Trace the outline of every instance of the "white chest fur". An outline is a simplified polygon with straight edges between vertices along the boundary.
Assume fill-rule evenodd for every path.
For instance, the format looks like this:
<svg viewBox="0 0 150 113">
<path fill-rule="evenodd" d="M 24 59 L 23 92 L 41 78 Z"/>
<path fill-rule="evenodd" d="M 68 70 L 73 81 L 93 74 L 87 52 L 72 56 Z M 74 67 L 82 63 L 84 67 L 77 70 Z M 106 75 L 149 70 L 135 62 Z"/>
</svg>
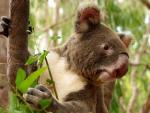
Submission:
<svg viewBox="0 0 150 113">
<path fill-rule="evenodd" d="M 81 79 L 77 74 L 67 69 L 67 65 L 68 65 L 66 60 L 65 57 L 60 57 L 56 52 L 52 52 L 52 50 L 47 57 L 49 63 L 53 78 L 55 82 L 56 88 L 58 95 L 60 103 L 61 102 L 63 102 L 63 100 L 69 93 L 78 91 L 82 89 L 83 89 L 86 84 L 86 82 Z M 48 77 L 48 74 L 45 75 L 41 77 L 45 79 L 45 81 Z"/>
</svg>

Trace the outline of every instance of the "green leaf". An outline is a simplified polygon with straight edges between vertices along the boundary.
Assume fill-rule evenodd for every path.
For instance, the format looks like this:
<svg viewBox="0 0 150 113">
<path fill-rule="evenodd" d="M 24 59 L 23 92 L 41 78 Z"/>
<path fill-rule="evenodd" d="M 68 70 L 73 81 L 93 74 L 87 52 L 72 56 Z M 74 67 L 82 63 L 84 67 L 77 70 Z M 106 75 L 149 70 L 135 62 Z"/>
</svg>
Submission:
<svg viewBox="0 0 150 113">
<path fill-rule="evenodd" d="M 52 99 L 41 99 L 39 103 L 42 109 L 44 109 L 50 106 L 52 102 Z"/>
<path fill-rule="evenodd" d="M 124 96 L 123 95 L 121 86 L 121 82 L 120 84 L 121 81 L 117 81 L 116 84 L 116 93 L 118 97 Z"/>
<path fill-rule="evenodd" d="M 36 62 L 37 60 L 38 62 L 39 56 L 40 55 L 33 55 L 35 56 L 30 56 L 27 61 L 25 65 L 30 65 Z"/>
<path fill-rule="evenodd" d="M 21 82 L 25 79 L 26 75 L 26 72 L 21 68 L 19 68 L 17 72 L 16 79 L 16 81 L 15 82 L 17 87 L 19 87 Z"/>
<path fill-rule="evenodd" d="M 18 100 L 17 94 L 15 94 L 11 92 L 8 93 L 10 93 L 9 96 L 9 105 L 8 112 L 5 113 L 34 113 L 34 112 L 31 108 L 21 101 L 20 100 L 19 98 Z"/>
<path fill-rule="evenodd" d="M 0 107 L 0 113 L 3 113 L 3 109 L 4 108 Z"/>
<path fill-rule="evenodd" d="M 23 81 L 18 88 L 22 93 L 25 93 L 27 90 L 39 76 L 42 75 L 47 68 L 48 67 L 43 67 L 34 72 L 29 75 L 26 80 Z"/>
<path fill-rule="evenodd" d="M 43 64 L 44 59 L 45 59 L 49 52 L 45 50 L 44 51 L 40 56 L 39 60 L 39 64 Z"/>
</svg>

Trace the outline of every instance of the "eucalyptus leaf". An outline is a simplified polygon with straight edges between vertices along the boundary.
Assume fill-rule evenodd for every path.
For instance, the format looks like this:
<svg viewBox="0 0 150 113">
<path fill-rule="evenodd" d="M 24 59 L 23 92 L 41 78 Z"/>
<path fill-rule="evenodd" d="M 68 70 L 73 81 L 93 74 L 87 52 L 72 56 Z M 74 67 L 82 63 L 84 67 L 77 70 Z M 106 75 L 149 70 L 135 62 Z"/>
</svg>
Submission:
<svg viewBox="0 0 150 113">
<path fill-rule="evenodd" d="M 24 70 L 21 68 L 19 68 L 17 72 L 16 79 L 16 81 L 15 82 L 17 87 L 19 87 L 21 82 L 23 82 L 26 77 L 26 73 L 25 70 Z"/>
<path fill-rule="evenodd" d="M 49 52 L 45 50 L 44 50 L 42 54 L 40 55 L 39 60 L 39 64 L 43 64 L 44 59 L 45 59 Z"/>
<path fill-rule="evenodd" d="M 44 109 L 48 107 L 52 104 L 52 99 L 41 99 L 39 103 L 42 109 Z"/>
<path fill-rule="evenodd" d="M 40 55 L 33 55 L 35 56 L 30 56 L 25 64 L 26 65 L 30 65 L 36 62 L 37 60 L 38 62 L 39 56 Z"/>
<path fill-rule="evenodd" d="M 25 93 L 29 87 L 33 84 L 36 79 L 44 73 L 47 68 L 48 67 L 43 67 L 41 68 L 36 71 L 32 73 L 22 82 L 18 88 L 22 93 Z"/>
</svg>

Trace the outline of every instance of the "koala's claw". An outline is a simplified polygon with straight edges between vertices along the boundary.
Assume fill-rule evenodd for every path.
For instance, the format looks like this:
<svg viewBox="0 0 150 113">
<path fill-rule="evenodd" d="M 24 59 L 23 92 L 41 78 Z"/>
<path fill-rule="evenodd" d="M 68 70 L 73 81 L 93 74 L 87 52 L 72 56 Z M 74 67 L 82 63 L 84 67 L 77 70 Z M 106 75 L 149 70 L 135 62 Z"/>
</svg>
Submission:
<svg viewBox="0 0 150 113">
<path fill-rule="evenodd" d="M 37 96 L 35 97 L 43 98 L 41 99 L 49 98 L 50 95 L 45 92 L 40 91 L 39 89 L 33 88 L 29 88 L 27 94 Z"/>
<path fill-rule="evenodd" d="M 38 89 L 43 92 L 48 93 L 46 94 L 51 95 L 50 91 L 48 91 L 50 90 L 46 88 L 46 87 L 42 85 L 38 85 L 34 88 Z"/>
<path fill-rule="evenodd" d="M 51 98 L 51 94 L 49 90 L 44 86 L 43 85 L 39 85 L 34 88 L 29 88 L 26 94 L 23 95 L 24 99 L 30 104 L 36 108 L 39 108 L 41 106 L 39 104 L 40 100 L 44 99 L 48 99 Z"/>
<path fill-rule="evenodd" d="M 32 34 L 33 30 L 33 27 L 32 26 L 28 26 L 27 32 L 29 35 Z"/>
<path fill-rule="evenodd" d="M 2 22 L 3 20 L 6 24 L 10 25 L 11 21 L 10 18 L 3 16 L 1 18 Z"/>
<path fill-rule="evenodd" d="M 9 36 L 9 32 L 11 27 L 11 19 L 7 17 L 3 16 L 2 15 L 0 24 L 2 27 L 2 31 L 0 31 L 0 35 L 3 35 L 7 37 Z M 29 34 L 31 34 L 33 31 L 33 27 L 29 25 L 31 24 L 29 22 L 28 28 L 26 32 Z"/>
<path fill-rule="evenodd" d="M 1 32 L 0 30 L 0 35 L 4 35 L 4 36 L 8 37 L 9 33 L 10 25 L 11 22 L 9 18 L 4 16 L 0 18 L 2 19 L 1 20 L 0 25 L 1 25 L 3 30 Z"/>
<path fill-rule="evenodd" d="M 35 96 L 28 94 L 24 94 L 23 96 L 26 101 L 30 104 L 34 106 L 36 108 L 40 107 L 39 106 L 39 102 L 41 99 Z"/>
<path fill-rule="evenodd" d="M 34 29 L 31 25 L 30 21 L 28 21 L 28 27 L 27 32 L 29 35 L 33 33 L 32 32 L 34 31 Z"/>
</svg>

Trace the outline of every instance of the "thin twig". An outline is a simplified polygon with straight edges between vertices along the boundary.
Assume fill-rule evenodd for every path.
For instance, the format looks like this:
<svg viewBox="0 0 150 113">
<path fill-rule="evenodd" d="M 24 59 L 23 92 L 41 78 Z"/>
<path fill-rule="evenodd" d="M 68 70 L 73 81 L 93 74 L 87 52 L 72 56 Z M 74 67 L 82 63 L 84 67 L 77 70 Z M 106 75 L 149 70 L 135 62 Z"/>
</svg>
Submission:
<svg viewBox="0 0 150 113">
<path fill-rule="evenodd" d="M 58 26 L 59 25 L 65 22 L 66 22 L 71 18 L 75 16 L 75 14 L 71 14 L 70 16 L 66 17 L 62 20 L 49 26 L 43 30 L 41 31 L 43 32 L 47 32 L 48 30 Z"/>
<path fill-rule="evenodd" d="M 150 65 L 149 64 L 139 63 L 132 63 L 134 62 L 130 63 L 132 62 L 128 63 L 131 65 L 129 66 L 141 66 L 150 67 Z"/>
<path fill-rule="evenodd" d="M 150 109 L 150 89 L 148 87 L 148 92 L 149 92 L 148 96 L 145 102 L 142 106 L 141 111 L 140 109 L 140 113 L 149 113 Z M 146 72 L 148 68 L 146 66 L 142 73 L 143 76 Z"/>
<path fill-rule="evenodd" d="M 149 9 L 150 9 L 150 2 L 147 0 L 141 0 L 142 3 Z"/>
<path fill-rule="evenodd" d="M 140 113 L 148 113 L 150 109 L 150 95 L 149 93 L 148 97 L 141 110 Z"/>
<path fill-rule="evenodd" d="M 53 87 L 56 98 L 59 100 L 58 95 L 56 88 L 55 83 L 52 76 L 49 64 L 47 58 L 45 56 L 45 61 L 48 68 L 48 70 L 50 78 L 54 83 L 53 82 Z"/>
<path fill-rule="evenodd" d="M 137 67 L 133 67 L 132 69 L 131 76 L 131 81 L 132 91 L 132 95 L 128 105 L 127 112 L 128 113 L 132 113 L 132 112 L 134 108 L 134 106 L 136 102 L 138 94 L 138 89 L 136 81 L 137 72 L 138 68 Z M 147 47 L 147 43 L 148 39 L 149 38 L 145 37 L 136 55 L 135 56 L 134 64 L 140 64 L 140 62 L 142 55 Z"/>
</svg>

